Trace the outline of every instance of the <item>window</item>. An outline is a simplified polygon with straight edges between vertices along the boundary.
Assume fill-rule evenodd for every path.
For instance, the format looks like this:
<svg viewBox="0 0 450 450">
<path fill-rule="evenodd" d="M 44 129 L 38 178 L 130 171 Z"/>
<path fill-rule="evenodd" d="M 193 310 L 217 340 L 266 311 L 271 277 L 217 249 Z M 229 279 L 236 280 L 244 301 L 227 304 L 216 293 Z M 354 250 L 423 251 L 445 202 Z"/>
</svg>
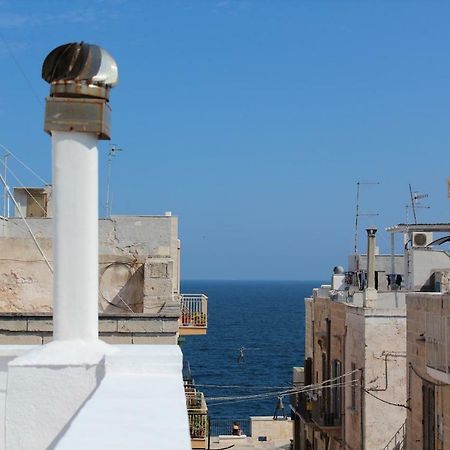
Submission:
<svg viewBox="0 0 450 450">
<path fill-rule="evenodd" d="M 423 429 L 423 450 L 435 450 L 435 392 L 434 385 L 430 383 L 423 382 L 422 389 L 422 405 L 423 413 L 422 417 Z"/>
<path fill-rule="evenodd" d="M 341 397 L 342 387 L 338 385 L 343 381 L 339 378 L 342 374 L 341 363 L 339 360 L 335 359 L 333 362 L 333 372 L 332 377 L 333 379 L 338 378 L 332 383 L 336 385 L 332 389 L 332 412 L 336 421 L 340 421 L 341 411 Z"/>
</svg>

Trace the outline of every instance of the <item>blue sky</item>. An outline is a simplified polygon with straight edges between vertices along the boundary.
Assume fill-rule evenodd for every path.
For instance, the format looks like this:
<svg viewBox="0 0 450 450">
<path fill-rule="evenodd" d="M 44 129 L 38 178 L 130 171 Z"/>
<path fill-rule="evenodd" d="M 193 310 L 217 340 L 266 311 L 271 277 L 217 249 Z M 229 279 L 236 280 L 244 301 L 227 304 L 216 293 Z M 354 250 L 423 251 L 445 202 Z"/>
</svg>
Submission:
<svg viewBox="0 0 450 450">
<path fill-rule="evenodd" d="M 241 279 L 321 279 L 327 277 L 336 263 L 344 265 L 353 245 L 356 181 L 380 181 L 380 185 L 363 187 L 361 197 L 362 212 L 378 212 L 380 216 L 361 219 L 360 248 L 364 247 L 363 227 L 373 223 L 381 228 L 404 220 L 409 186 L 430 195 L 425 203 L 432 208 L 418 210 L 421 221 L 450 221 L 450 205 L 447 197 L 450 145 L 450 1 L 308 1 L 270 0 L 48 1 L 0 0 L 0 31 L 8 46 L 0 40 L 0 141 L 47 179 L 51 179 L 50 139 L 42 130 L 45 97 L 49 86 L 40 79 L 41 64 L 47 53 L 59 44 L 81 40 L 102 45 L 118 60 L 121 83 L 112 91 L 113 142 L 126 150 L 113 161 L 113 214 L 157 214 L 169 210 L 180 217 L 184 278 Z M 101 204 L 104 204 L 107 143 L 101 143 Z M 35 179 L 17 166 L 12 166 L 25 184 L 37 184 Z M 388 237 L 379 232 L 380 249 L 387 249 Z"/>
</svg>

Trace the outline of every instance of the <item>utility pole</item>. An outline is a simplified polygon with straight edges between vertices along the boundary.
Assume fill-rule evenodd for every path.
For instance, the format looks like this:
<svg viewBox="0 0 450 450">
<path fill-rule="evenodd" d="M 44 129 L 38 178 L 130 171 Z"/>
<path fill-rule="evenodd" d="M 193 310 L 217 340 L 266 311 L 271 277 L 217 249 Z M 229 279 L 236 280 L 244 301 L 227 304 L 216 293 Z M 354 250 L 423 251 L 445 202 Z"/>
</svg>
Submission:
<svg viewBox="0 0 450 450">
<path fill-rule="evenodd" d="M 106 198 L 106 202 L 105 209 L 106 217 L 109 218 L 111 217 L 112 199 L 110 191 L 111 177 L 112 165 L 112 161 L 118 152 L 123 151 L 123 149 L 119 148 L 115 144 L 111 144 L 111 146 L 108 152 L 107 171 L 107 175 Z"/>
</svg>

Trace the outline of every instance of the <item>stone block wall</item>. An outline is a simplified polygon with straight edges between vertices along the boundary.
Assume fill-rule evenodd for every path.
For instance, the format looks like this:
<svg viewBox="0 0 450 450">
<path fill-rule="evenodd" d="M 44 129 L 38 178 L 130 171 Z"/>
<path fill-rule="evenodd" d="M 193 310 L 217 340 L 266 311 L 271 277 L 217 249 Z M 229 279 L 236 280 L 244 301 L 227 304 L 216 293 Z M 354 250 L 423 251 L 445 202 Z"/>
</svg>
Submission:
<svg viewBox="0 0 450 450">
<path fill-rule="evenodd" d="M 426 313 L 432 313 L 441 316 L 450 316 L 450 296 L 440 294 L 408 293 L 407 298 L 407 344 L 408 384 L 409 405 L 410 409 L 407 414 L 407 448 L 411 450 L 418 450 L 423 448 L 423 400 L 422 387 L 428 383 L 434 385 L 435 393 L 435 448 L 450 448 L 450 386 L 435 379 L 428 374 L 426 364 Z"/>
<path fill-rule="evenodd" d="M 99 331 L 100 339 L 112 344 L 177 344 L 179 327 L 178 314 L 165 313 L 164 315 L 139 314 L 134 316 L 125 314 L 117 315 L 99 316 Z M 19 344 L 38 345 L 52 341 L 53 323 L 51 315 L 45 314 L 34 315 L 30 314 L 10 314 L 2 313 L 0 317 L 0 345 Z"/>
</svg>

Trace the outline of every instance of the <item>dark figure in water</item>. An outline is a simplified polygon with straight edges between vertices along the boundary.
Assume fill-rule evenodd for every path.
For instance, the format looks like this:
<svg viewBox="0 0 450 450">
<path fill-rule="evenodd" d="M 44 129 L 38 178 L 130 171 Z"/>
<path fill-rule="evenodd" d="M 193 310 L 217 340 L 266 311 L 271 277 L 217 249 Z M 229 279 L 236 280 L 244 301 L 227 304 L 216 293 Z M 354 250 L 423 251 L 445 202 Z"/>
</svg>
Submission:
<svg viewBox="0 0 450 450">
<path fill-rule="evenodd" d="M 239 350 L 239 354 L 237 360 L 238 365 L 240 363 L 241 363 L 245 362 L 245 358 L 244 353 L 245 348 L 243 347 L 242 346 Z"/>
</svg>

